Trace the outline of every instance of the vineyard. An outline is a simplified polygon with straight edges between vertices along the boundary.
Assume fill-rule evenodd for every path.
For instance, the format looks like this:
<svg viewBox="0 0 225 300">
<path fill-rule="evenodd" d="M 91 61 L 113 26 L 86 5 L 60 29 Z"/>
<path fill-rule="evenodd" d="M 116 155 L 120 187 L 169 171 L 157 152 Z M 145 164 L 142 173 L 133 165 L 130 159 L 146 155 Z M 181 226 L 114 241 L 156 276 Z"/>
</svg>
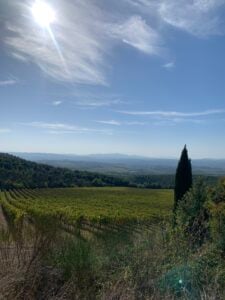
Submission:
<svg viewBox="0 0 225 300">
<path fill-rule="evenodd" d="M 53 224 L 59 226 L 68 231 L 72 231 L 77 228 L 84 229 L 88 227 L 99 228 L 114 228 L 129 225 L 146 224 L 166 219 L 170 216 L 172 209 L 172 202 L 173 196 L 171 190 L 149 190 L 129 188 L 70 188 L 62 189 L 59 188 L 55 189 L 37 189 L 33 190 L 27 189 L 4 191 L 0 192 L 2 209 L 7 220 L 14 224 L 18 224 L 26 220 L 44 225 L 49 226 Z"/>
</svg>

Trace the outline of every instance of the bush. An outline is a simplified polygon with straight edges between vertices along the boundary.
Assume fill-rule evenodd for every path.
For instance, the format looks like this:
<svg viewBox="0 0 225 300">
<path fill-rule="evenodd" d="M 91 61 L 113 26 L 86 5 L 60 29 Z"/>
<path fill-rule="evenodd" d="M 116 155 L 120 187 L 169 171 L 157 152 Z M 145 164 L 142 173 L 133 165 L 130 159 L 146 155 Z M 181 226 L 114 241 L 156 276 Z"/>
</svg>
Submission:
<svg viewBox="0 0 225 300">
<path fill-rule="evenodd" d="M 206 186 L 203 181 L 199 179 L 190 190 L 184 196 L 178 207 L 176 216 L 177 218 L 177 225 L 181 227 L 185 235 L 193 245 L 202 245 L 205 240 L 209 237 L 209 212 L 207 207 L 208 199 L 208 190 Z"/>
<path fill-rule="evenodd" d="M 217 187 L 212 190 L 210 195 L 211 201 L 209 205 L 209 207 L 211 215 L 211 223 L 210 221 L 211 234 L 213 241 L 218 248 L 223 254 L 224 256 L 225 252 L 225 180 L 223 179 L 218 185 Z"/>
</svg>

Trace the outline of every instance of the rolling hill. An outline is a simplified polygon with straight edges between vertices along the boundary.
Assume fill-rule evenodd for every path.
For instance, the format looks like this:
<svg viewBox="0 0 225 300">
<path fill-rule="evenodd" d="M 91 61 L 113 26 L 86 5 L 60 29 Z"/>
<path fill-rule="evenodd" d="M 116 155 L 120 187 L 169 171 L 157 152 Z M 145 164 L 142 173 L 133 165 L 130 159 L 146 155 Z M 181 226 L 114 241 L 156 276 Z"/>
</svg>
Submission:
<svg viewBox="0 0 225 300">
<path fill-rule="evenodd" d="M 4 153 L 0 153 L 0 189 L 18 188 L 27 187 L 27 188 L 46 187 L 60 187 L 83 186 L 102 186 L 106 185 L 111 186 L 118 186 L 127 185 L 127 182 L 122 179 L 110 176 L 87 172 L 75 171 L 64 168 L 60 168 L 38 163 L 33 162 L 8 154 Z"/>
</svg>

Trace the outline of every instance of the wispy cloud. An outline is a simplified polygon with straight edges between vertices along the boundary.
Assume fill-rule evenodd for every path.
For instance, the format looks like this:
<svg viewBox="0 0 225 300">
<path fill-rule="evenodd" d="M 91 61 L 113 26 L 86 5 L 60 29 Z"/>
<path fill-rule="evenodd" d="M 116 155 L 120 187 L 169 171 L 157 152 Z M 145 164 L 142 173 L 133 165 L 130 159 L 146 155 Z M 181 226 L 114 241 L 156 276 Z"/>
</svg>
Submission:
<svg viewBox="0 0 225 300">
<path fill-rule="evenodd" d="M 225 2 L 224 0 L 157 0 L 147 1 L 149 0 L 124 0 L 129 3 L 143 14 L 148 15 L 152 18 L 157 17 L 162 26 L 169 25 L 197 36 L 201 37 L 211 35 L 224 33 L 223 28 L 223 21 L 220 17 L 219 13 L 222 6 L 224 6 Z"/>
<path fill-rule="evenodd" d="M 104 99 L 100 97 L 96 97 L 98 98 L 82 98 L 78 99 L 73 102 L 76 105 L 86 107 L 93 107 L 91 108 L 97 107 L 95 108 L 102 107 L 107 107 L 121 103 L 121 100 L 119 99 L 112 99 L 106 98 Z"/>
<path fill-rule="evenodd" d="M 123 23 L 113 26 L 111 31 L 112 35 L 118 38 L 127 44 L 132 46 L 137 49 L 148 54 L 156 54 L 158 55 L 161 51 L 162 42 L 159 33 L 154 29 L 150 27 L 142 17 L 138 16 L 133 16 Z"/>
<path fill-rule="evenodd" d="M 139 125 L 146 125 L 146 122 L 132 121 L 125 121 L 109 120 L 100 120 L 95 122 L 107 125 L 119 126 L 126 125 L 130 126 Z"/>
<path fill-rule="evenodd" d="M 95 122 L 97 122 L 97 123 L 109 125 L 120 126 L 122 123 L 118 121 L 114 120 L 109 120 L 103 121 L 105 120 L 100 120 Z"/>
<path fill-rule="evenodd" d="M 63 102 L 64 101 L 57 100 L 55 101 L 53 101 L 52 104 L 54 106 L 58 106 L 62 104 Z"/>
<path fill-rule="evenodd" d="M 55 134 L 75 133 L 87 133 L 91 132 L 105 134 L 112 134 L 112 132 L 111 130 L 99 129 L 83 127 L 75 125 L 68 124 L 62 123 L 56 123 L 36 122 L 31 122 L 29 123 L 22 123 L 22 125 L 27 126 L 44 129 L 45 131 L 46 129 L 48 133 Z"/>
<path fill-rule="evenodd" d="M 163 65 L 164 68 L 169 70 L 174 68 L 175 66 L 175 62 L 171 61 L 173 62 L 169 62 Z"/>
<path fill-rule="evenodd" d="M 198 124 L 205 124 L 206 122 L 207 121 L 203 119 L 189 118 L 157 118 L 157 120 L 153 122 L 153 125 L 158 126 L 173 126 L 177 124 L 187 123 Z"/>
<path fill-rule="evenodd" d="M 115 46 L 119 43 L 125 43 L 147 54 L 156 54 L 159 48 L 159 35 L 156 30 L 150 27 L 144 19 L 140 16 L 127 15 L 122 17 L 118 12 L 108 10 L 95 1 L 87 0 L 79 0 L 74 3 L 71 1 L 59 0 L 55 6 L 56 14 L 56 21 L 51 27 L 51 34 L 39 27 L 34 21 L 31 16 L 30 1 L 25 1 L 15 0 L 10 4 L 12 9 L 16 9 L 18 18 L 8 18 L 6 25 L 6 29 L 4 42 L 13 57 L 22 61 L 31 62 L 35 64 L 45 73 L 55 80 L 75 83 L 104 85 L 107 84 L 107 72 L 110 66 L 109 59 Z"/>
<path fill-rule="evenodd" d="M 223 33 L 223 24 L 219 14 L 220 10 L 225 4 L 225 0 L 123 0 L 116 7 L 121 7 L 121 11 L 116 10 L 112 5 L 103 5 L 102 1 L 86 0 L 68 1 L 64 0 L 52 1 L 52 5 L 56 12 L 56 22 L 51 25 L 51 32 L 42 28 L 33 20 L 31 12 L 31 2 L 27 0 L 15 0 L 8 3 L 10 9 L 16 11 L 16 19 L 14 13 L 10 13 L 5 19 L 3 34 L 3 42 L 7 49 L 7 53 L 21 62 L 32 63 L 39 67 L 44 73 L 54 80 L 72 83 L 99 85 L 108 85 L 108 73 L 112 68 L 110 61 L 115 47 L 125 44 L 148 55 L 161 55 L 164 51 L 164 38 L 165 32 L 164 27 L 174 27 L 199 37 Z M 174 64 L 170 62 L 163 66 L 168 69 L 172 68 Z M 126 11 L 122 8 L 126 7 Z"/>
<path fill-rule="evenodd" d="M 12 131 L 11 129 L 7 128 L 0 128 L 0 134 L 9 133 Z"/>
<path fill-rule="evenodd" d="M 26 63 L 30 60 L 28 58 L 23 55 L 19 53 L 15 52 L 12 51 L 11 54 L 11 56 L 20 61 L 24 63 Z"/>
<path fill-rule="evenodd" d="M 101 27 L 102 21 L 102 12 L 90 1 L 77 1 L 75 5 L 67 1 L 58 1 L 56 9 L 57 11 L 57 21 L 52 27 L 52 33 L 54 37 L 55 44 L 46 29 L 39 28 L 32 18 L 30 9 L 29 2 L 22 3 L 16 0 L 12 5 L 20 12 L 17 19 L 9 20 L 6 26 L 9 33 L 5 39 L 5 43 L 13 54 L 13 56 L 18 55 L 35 64 L 45 73 L 55 80 L 80 83 L 97 84 L 106 84 L 104 72 L 106 66 L 105 61 L 107 54 L 107 44 L 104 38 L 104 31 Z M 59 57 L 59 50 L 64 60 Z"/>
<path fill-rule="evenodd" d="M 186 112 L 168 111 L 117 111 L 120 113 L 130 115 L 137 115 L 148 116 L 152 116 L 167 117 L 165 118 L 172 117 L 196 117 L 213 115 L 220 114 L 224 114 L 225 112 L 225 110 L 223 109 L 215 109 L 213 110 L 208 110 L 197 112 Z"/>
<path fill-rule="evenodd" d="M 6 80 L 0 81 L 0 86 L 9 86 L 13 85 L 18 84 L 19 81 L 15 79 L 10 79 Z"/>
<path fill-rule="evenodd" d="M 186 31 L 194 35 L 200 36 L 204 36 L 216 34 L 221 34 L 221 27 L 222 20 L 218 16 L 218 12 L 221 6 L 225 4 L 225 0 L 196 0 L 192 1 L 188 0 L 182 0 L 178 1 L 174 0 L 159 0 L 158 12 L 162 20 L 168 24 L 178 28 Z"/>
<path fill-rule="evenodd" d="M 88 92 L 86 91 L 80 90 L 82 91 L 78 91 L 74 92 L 70 95 L 65 96 L 65 98 L 75 105 L 80 106 L 86 108 L 94 108 L 105 107 L 109 107 L 123 103 L 125 103 L 126 102 L 122 100 L 120 95 L 105 93 Z"/>
</svg>

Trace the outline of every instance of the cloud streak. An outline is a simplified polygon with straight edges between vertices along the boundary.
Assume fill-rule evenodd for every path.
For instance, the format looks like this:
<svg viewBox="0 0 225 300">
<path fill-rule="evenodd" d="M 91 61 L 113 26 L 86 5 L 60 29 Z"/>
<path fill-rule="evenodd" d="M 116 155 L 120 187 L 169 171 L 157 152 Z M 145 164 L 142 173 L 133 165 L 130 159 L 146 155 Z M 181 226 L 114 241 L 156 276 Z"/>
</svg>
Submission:
<svg viewBox="0 0 225 300">
<path fill-rule="evenodd" d="M 12 131 L 11 129 L 7 128 L 0 128 L 0 134 L 9 133 Z"/>
<path fill-rule="evenodd" d="M 52 104 L 54 106 L 60 106 L 63 102 L 64 101 L 57 100 L 55 101 L 53 101 Z"/>
<path fill-rule="evenodd" d="M 62 123 L 57 123 L 37 122 L 31 122 L 29 123 L 22 123 L 22 125 L 32 127 L 38 128 L 42 129 L 47 130 L 48 133 L 55 134 L 75 133 L 91 133 L 89 132 L 104 134 L 112 134 L 112 131 L 103 129 L 98 129 L 83 127 L 75 125 L 68 124 Z"/>
<path fill-rule="evenodd" d="M 117 111 L 120 113 L 130 115 L 150 116 L 155 116 L 168 118 L 171 117 L 171 118 L 178 117 L 184 117 L 182 118 L 191 117 L 209 116 L 211 115 L 224 114 L 225 112 L 225 110 L 221 109 L 216 109 L 214 110 L 208 110 L 197 112 L 186 112 L 168 111 Z"/>
<path fill-rule="evenodd" d="M 175 63 L 173 62 L 169 62 L 165 64 L 164 63 L 163 67 L 168 70 L 173 69 L 175 67 Z"/>
<path fill-rule="evenodd" d="M 108 125 L 119 126 L 126 125 L 130 126 L 141 125 L 146 125 L 146 123 L 145 122 L 133 121 L 125 121 L 109 120 L 97 120 L 99 121 L 95 121 L 98 123 Z"/>
<path fill-rule="evenodd" d="M 122 123 L 118 121 L 114 120 L 104 120 L 106 121 L 102 120 L 98 120 L 100 121 L 95 121 L 98 123 L 107 125 L 120 126 Z"/>
<path fill-rule="evenodd" d="M 18 84 L 18 80 L 12 79 L 8 79 L 10 80 L 6 80 L 0 81 L 0 86 L 11 86 L 17 84 Z"/>
</svg>

